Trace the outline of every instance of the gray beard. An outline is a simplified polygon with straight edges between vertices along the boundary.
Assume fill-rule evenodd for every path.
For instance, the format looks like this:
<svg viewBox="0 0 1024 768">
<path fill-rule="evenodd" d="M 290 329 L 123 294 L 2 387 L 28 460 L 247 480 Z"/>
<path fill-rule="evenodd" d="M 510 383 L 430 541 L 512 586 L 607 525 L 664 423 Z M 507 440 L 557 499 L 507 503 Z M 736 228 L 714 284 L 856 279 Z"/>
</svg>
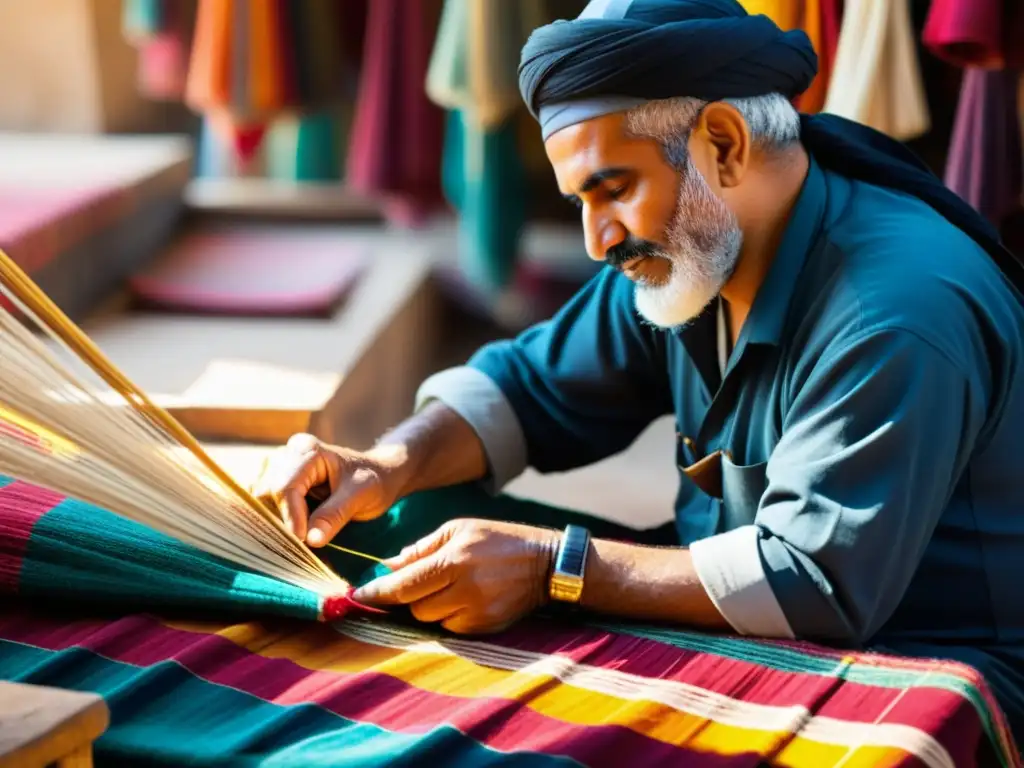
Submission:
<svg viewBox="0 0 1024 768">
<path fill-rule="evenodd" d="M 658 328 L 671 329 L 682 327 L 693 321 L 716 299 L 736 268 L 742 243 L 742 232 L 733 213 L 711 190 L 688 156 L 681 171 L 681 180 L 676 209 L 666 234 L 667 246 L 661 256 L 671 263 L 669 279 L 659 284 L 636 284 L 635 295 L 637 309 L 645 321 Z"/>
</svg>

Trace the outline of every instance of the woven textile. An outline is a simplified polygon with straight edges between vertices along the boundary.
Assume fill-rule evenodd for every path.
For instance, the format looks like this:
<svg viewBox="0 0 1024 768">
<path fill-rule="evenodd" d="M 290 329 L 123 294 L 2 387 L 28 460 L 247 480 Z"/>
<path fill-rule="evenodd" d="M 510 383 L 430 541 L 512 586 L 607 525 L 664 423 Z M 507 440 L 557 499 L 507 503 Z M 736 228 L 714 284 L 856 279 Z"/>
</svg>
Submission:
<svg viewBox="0 0 1024 768">
<path fill-rule="evenodd" d="M 96 746 L 99 764 L 334 765 L 417 764 L 435 755 L 446 765 L 563 765 L 818 766 L 919 765 L 931 766 L 1020 765 L 1001 714 L 981 676 L 962 664 L 833 651 L 805 644 L 754 641 L 624 624 L 567 624 L 539 617 L 498 635 L 472 639 L 433 631 L 398 613 L 385 617 L 354 614 L 332 625 L 314 622 L 317 605 L 293 589 L 231 567 L 126 523 L 101 510 L 7 479 L 0 482 L 0 589 L 12 598 L 0 612 L 0 679 L 101 692 L 111 705 L 112 726 Z M 378 537 L 433 508 L 458 506 L 458 491 L 420 495 L 400 504 L 373 534 L 385 550 L 401 545 Z M 105 607 L 102 619 L 80 613 Z M 43 601 L 63 608 L 44 614 Z"/>
</svg>

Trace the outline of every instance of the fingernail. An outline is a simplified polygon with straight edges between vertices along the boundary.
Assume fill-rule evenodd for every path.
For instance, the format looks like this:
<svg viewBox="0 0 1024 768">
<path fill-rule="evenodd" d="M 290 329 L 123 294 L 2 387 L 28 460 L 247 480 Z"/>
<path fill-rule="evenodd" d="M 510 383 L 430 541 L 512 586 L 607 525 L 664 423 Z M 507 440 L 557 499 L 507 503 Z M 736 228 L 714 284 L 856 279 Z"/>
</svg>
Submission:
<svg viewBox="0 0 1024 768">
<path fill-rule="evenodd" d="M 318 528 L 313 527 L 307 534 L 307 542 L 309 545 L 314 547 L 321 546 L 326 542 L 326 536 L 324 532 Z"/>
<path fill-rule="evenodd" d="M 357 588 L 352 594 L 352 599 L 358 602 L 370 602 L 376 598 L 378 590 L 372 586 L 373 582 L 372 582 Z"/>
</svg>

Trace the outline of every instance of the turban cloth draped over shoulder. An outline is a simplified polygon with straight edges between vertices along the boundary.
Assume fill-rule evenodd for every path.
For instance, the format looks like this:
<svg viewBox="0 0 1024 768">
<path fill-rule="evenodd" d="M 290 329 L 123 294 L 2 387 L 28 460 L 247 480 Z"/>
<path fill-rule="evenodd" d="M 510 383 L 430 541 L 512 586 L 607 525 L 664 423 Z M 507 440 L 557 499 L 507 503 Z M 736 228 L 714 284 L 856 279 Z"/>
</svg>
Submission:
<svg viewBox="0 0 1024 768">
<path fill-rule="evenodd" d="M 545 139 L 560 128 L 591 118 L 634 107 L 651 100 L 685 96 L 707 101 L 752 97 L 778 92 L 790 100 L 809 87 L 817 71 L 817 58 L 809 38 L 800 30 L 783 31 L 765 15 L 749 15 L 736 0 L 592 0 L 577 19 L 556 21 L 534 31 L 523 48 L 519 69 L 520 92 L 530 112 L 539 122 Z M 996 228 L 953 192 L 908 148 L 880 132 L 831 114 L 801 115 L 801 142 L 822 167 L 848 177 L 911 194 L 923 200 L 982 246 L 1019 290 L 1024 291 L 1024 265 L 1001 244 Z"/>
</svg>

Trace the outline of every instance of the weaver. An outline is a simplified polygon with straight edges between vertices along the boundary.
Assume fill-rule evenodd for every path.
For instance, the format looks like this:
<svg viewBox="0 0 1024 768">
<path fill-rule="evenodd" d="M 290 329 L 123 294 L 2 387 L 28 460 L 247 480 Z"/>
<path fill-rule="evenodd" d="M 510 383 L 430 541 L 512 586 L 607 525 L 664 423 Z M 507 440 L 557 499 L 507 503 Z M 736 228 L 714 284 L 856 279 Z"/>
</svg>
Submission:
<svg viewBox="0 0 1024 768">
<path fill-rule="evenodd" d="M 655 419 L 671 416 L 679 436 L 670 456 L 680 469 L 673 521 L 644 532 L 605 526 L 587 517 L 524 509 L 481 494 L 466 518 L 440 523 L 388 564 L 393 571 L 357 589 L 355 599 L 380 607 L 402 604 L 419 620 L 466 636 L 501 630 L 542 609 L 664 623 L 668 626 L 959 660 L 987 677 L 1020 739 L 1024 731 L 1024 477 L 1019 468 L 1024 426 L 1024 270 L 990 225 L 896 140 L 831 114 L 799 115 L 791 105 L 814 79 L 818 62 L 807 36 L 746 12 L 736 0 L 592 0 L 580 16 L 535 29 L 522 51 L 518 80 L 525 104 L 536 119 L 559 189 L 580 212 L 587 255 L 606 266 L 549 321 L 479 350 L 469 361 L 423 382 L 414 416 L 364 453 L 297 435 L 270 465 L 259 490 L 279 499 L 293 531 L 313 547 L 348 539 L 411 492 L 468 483 L 495 493 L 526 469 L 560 473 L 624 451 Z M 311 512 L 303 492 L 328 481 L 334 494 Z"/>
</svg>

